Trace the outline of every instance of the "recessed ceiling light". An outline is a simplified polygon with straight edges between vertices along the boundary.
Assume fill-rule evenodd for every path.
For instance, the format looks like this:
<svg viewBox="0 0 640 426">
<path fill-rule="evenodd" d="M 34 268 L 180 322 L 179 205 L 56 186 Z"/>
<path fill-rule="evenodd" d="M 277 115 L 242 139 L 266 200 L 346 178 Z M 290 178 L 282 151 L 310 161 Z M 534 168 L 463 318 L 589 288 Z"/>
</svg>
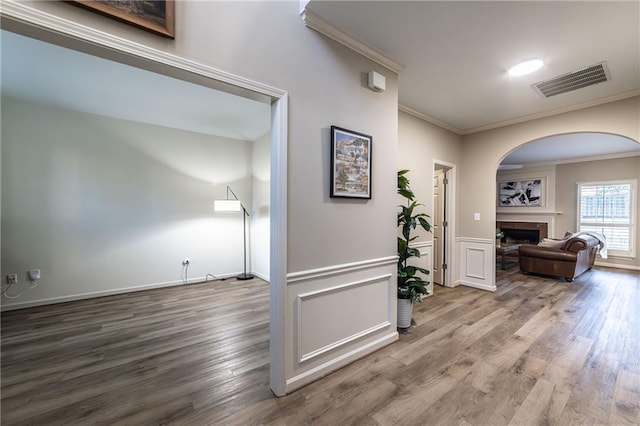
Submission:
<svg viewBox="0 0 640 426">
<path fill-rule="evenodd" d="M 510 68 L 507 72 L 512 76 L 520 76 L 528 74 L 538 70 L 544 65 L 543 61 L 539 59 L 535 59 L 533 60 L 529 60 L 518 64 Z"/>
</svg>

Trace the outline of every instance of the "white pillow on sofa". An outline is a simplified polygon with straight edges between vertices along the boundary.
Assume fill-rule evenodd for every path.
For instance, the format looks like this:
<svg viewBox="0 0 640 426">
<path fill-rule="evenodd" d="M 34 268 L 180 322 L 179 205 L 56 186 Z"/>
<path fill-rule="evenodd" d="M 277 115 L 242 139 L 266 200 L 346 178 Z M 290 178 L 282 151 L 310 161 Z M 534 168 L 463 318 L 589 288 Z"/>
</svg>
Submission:
<svg viewBox="0 0 640 426">
<path fill-rule="evenodd" d="M 544 247 L 557 248 L 561 248 L 566 242 L 566 240 L 559 240 L 547 238 L 545 238 L 537 244 L 539 245 L 537 246 Z"/>
</svg>

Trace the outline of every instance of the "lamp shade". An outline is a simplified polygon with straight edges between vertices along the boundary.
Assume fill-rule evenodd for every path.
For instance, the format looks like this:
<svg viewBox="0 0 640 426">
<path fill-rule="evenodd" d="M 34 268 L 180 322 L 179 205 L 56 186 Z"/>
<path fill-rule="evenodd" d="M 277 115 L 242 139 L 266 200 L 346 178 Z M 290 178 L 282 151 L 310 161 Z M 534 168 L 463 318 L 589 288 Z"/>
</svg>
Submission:
<svg viewBox="0 0 640 426">
<path fill-rule="evenodd" d="M 237 212 L 242 211 L 241 204 L 239 200 L 214 200 L 214 211 L 219 212 Z"/>
</svg>

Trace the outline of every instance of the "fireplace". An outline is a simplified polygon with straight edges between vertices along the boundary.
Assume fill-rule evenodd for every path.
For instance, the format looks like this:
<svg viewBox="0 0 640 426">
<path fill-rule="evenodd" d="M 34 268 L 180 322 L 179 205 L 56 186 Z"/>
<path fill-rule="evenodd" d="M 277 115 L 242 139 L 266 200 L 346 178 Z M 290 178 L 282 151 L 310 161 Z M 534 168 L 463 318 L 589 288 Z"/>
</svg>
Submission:
<svg viewBox="0 0 640 426">
<path fill-rule="evenodd" d="M 525 222 L 503 221 L 498 221 L 496 224 L 496 228 L 500 228 L 504 235 L 500 242 L 508 245 L 513 244 L 536 244 L 543 239 L 548 237 L 548 223 L 544 222 Z"/>
</svg>

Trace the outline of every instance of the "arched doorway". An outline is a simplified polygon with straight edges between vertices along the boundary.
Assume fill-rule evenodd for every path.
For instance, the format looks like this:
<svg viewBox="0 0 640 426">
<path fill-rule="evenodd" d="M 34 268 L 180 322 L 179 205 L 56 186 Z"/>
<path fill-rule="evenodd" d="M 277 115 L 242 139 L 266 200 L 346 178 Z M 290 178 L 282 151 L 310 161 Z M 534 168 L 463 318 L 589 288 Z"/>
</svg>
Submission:
<svg viewBox="0 0 640 426">
<path fill-rule="evenodd" d="M 576 188 L 585 182 L 636 182 L 640 177 L 640 143 L 630 138 L 610 133 L 592 132 L 577 132 L 546 136 L 520 145 L 503 157 L 496 173 L 496 233 L 500 232 L 500 242 L 496 241 L 496 271 L 517 270 L 518 261 L 517 250 L 510 250 L 517 244 L 537 244 L 544 238 L 562 238 L 565 234 L 576 232 L 581 229 L 577 214 L 579 207 L 577 200 Z M 637 224 L 640 220 L 636 206 L 629 205 L 631 213 L 629 233 L 626 242 L 630 244 L 629 251 L 634 250 L 639 238 Z M 628 256 L 614 260 L 608 259 L 599 262 L 637 269 L 639 263 Z M 530 191 L 524 191 L 527 186 L 536 188 L 532 198 Z M 637 185 L 634 184 L 633 204 L 637 198 Z M 611 228 L 606 228 L 605 234 L 611 232 Z"/>
</svg>

